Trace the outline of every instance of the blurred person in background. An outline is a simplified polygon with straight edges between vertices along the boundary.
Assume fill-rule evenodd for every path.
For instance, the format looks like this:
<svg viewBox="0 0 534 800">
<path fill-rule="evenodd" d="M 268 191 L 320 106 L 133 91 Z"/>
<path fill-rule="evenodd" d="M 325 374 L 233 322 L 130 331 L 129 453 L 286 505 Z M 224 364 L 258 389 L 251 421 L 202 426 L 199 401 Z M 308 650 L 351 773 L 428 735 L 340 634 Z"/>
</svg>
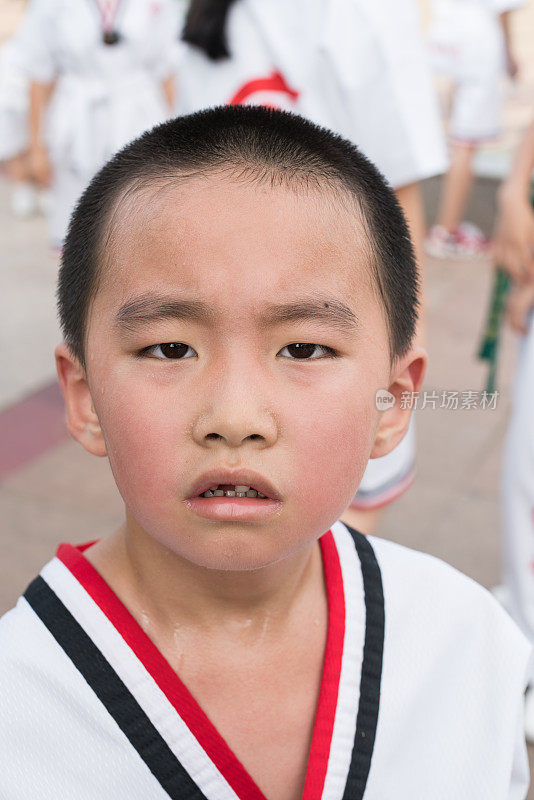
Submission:
<svg viewBox="0 0 534 800">
<path fill-rule="evenodd" d="M 92 176 L 114 152 L 148 128 L 168 118 L 174 103 L 173 65 L 175 58 L 177 27 L 177 11 L 173 0 L 32 0 L 17 36 L 18 42 L 24 53 L 24 67 L 30 80 L 29 158 L 33 174 L 40 187 L 50 187 L 51 196 L 49 220 L 51 245 L 61 247 L 74 204 Z"/>
<path fill-rule="evenodd" d="M 11 184 L 10 199 L 10 209 L 16 217 L 27 218 L 39 210 L 46 210 L 46 191 L 36 186 L 30 171 L 28 150 L 29 144 L 28 119 L 29 103 L 29 82 L 21 61 L 21 54 L 15 37 L 5 43 L 0 50 L 0 165 Z"/>
<path fill-rule="evenodd" d="M 506 270 L 512 279 L 508 308 L 508 316 L 511 326 L 521 337 L 519 358 L 513 396 L 512 413 L 507 435 L 503 462 L 501 500 L 502 515 L 503 585 L 493 591 L 530 640 L 534 644 L 534 362 L 534 214 L 532 206 L 532 176 L 534 168 L 534 123 L 532 123 L 517 150 L 512 169 L 500 188 L 498 195 L 498 214 L 495 233 L 495 262 Z M 534 663 L 531 662 L 528 690 L 526 696 L 525 730 L 528 741 L 534 745 Z"/>
<path fill-rule="evenodd" d="M 186 19 L 178 75 L 177 109 L 180 115 L 218 104 L 262 104 L 294 111 L 352 140 L 379 168 L 394 188 L 409 222 L 418 260 L 421 267 L 425 225 L 419 182 L 446 169 L 446 157 L 438 108 L 421 33 L 418 11 L 412 0 L 276 0 L 192 0 Z M 400 496 L 412 484 L 415 473 L 414 431 L 412 426 L 399 446 L 389 455 L 370 461 L 359 490 L 342 520 L 366 533 L 374 532 L 380 509 Z"/>
<path fill-rule="evenodd" d="M 426 243 L 428 253 L 438 258 L 463 257 L 476 257 L 487 252 L 488 242 L 480 229 L 472 223 L 462 220 L 473 180 L 472 166 L 474 155 L 481 144 L 500 135 L 504 76 L 515 78 L 518 72 L 518 66 L 512 52 L 509 28 L 510 11 L 523 4 L 523 0 L 431 0 L 433 15 L 429 35 L 433 66 L 437 74 L 443 76 L 452 82 L 452 106 L 449 127 L 450 153 L 450 166 L 444 181 L 436 224 L 430 229 Z"/>
</svg>

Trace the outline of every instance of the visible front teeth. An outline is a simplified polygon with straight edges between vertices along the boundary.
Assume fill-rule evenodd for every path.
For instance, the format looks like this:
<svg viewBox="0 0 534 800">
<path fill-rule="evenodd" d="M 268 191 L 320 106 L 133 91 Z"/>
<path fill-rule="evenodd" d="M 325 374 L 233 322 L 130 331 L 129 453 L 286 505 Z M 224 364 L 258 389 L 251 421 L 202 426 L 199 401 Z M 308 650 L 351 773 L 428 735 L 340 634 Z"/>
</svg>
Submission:
<svg viewBox="0 0 534 800">
<path fill-rule="evenodd" d="M 208 498 L 215 497 L 220 497 L 224 496 L 229 497 L 239 497 L 260 498 L 265 499 L 267 496 L 255 490 L 248 486 L 242 485 L 236 485 L 234 489 L 220 489 L 215 485 L 203 493 L 201 496 Z"/>
</svg>

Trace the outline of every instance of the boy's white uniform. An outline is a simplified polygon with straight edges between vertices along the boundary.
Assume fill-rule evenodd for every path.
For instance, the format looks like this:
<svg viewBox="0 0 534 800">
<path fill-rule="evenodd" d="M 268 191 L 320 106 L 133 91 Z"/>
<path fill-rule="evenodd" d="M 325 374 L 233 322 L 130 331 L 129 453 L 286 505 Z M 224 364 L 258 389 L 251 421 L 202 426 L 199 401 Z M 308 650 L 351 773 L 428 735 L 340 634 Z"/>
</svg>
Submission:
<svg viewBox="0 0 534 800">
<path fill-rule="evenodd" d="M 503 32 L 499 20 L 499 13 L 512 10 L 522 5 L 525 0 L 431 0 L 432 20 L 429 35 L 433 66 L 436 72 L 452 80 L 455 86 L 450 121 L 450 134 L 454 141 L 467 144 L 494 137 L 501 133 L 502 83 L 505 72 L 505 52 Z"/>
<path fill-rule="evenodd" d="M 105 0 L 32 0 L 18 37 L 24 49 L 26 70 L 31 79 L 43 83 L 56 81 L 47 114 L 45 135 L 53 167 L 51 226 L 52 241 L 61 245 L 74 203 L 94 173 L 122 146 L 169 115 L 161 84 L 172 72 L 175 57 L 177 13 L 172 0 L 120 0 L 113 25 L 122 37 L 116 45 L 104 45 L 101 5 Z"/>
<path fill-rule="evenodd" d="M 522 729 L 523 690 L 529 648 L 521 633 L 487 592 L 442 562 L 391 543 L 351 533 L 338 522 L 321 540 L 329 613 L 325 661 L 303 800 L 377 800 L 427 798 L 434 800 L 524 800 L 528 786 L 528 765 Z M 63 545 L 13 609 L 0 622 L 0 683 L 2 687 L 2 712 L 0 726 L 1 800 L 76 798 L 80 800 L 156 800 L 170 797 L 179 800 L 265 800 L 257 786 L 150 639 L 81 552 L 83 548 Z"/>
<path fill-rule="evenodd" d="M 417 9 L 411 0 L 287 0 L 237 0 L 230 13 L 227 25 L 227 36 L 231 59 L 212 62 L 198 49 L 184 44 L 178 67 L 178 113 L 184 114 L 215 105 L 230 103 L 271 105 L 293 111 L 339 133 L 356 144 L 378 167 L 393 187 L 400 187 L 442 172 L 447 168 L 442 129 L 427 56 L 422 40 Z M 392 501 L 410 485 L 414 476 L 414 428 L 392 454 L 370 461 L 352 506 L 366 509 L 377 508 Z"/>
</svg>

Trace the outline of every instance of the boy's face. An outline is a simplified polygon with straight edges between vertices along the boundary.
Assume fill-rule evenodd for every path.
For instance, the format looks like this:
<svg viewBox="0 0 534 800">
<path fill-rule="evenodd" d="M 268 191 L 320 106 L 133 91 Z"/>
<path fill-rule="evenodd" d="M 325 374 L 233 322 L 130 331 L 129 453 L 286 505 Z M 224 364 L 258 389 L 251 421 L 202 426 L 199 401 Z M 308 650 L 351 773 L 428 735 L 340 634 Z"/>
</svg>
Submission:
<svg viewBox="0 0 534 800">
<path fill-rule="evenodd" d="M 88 386 L 96 415 L 85 427 L 71 417 L 72 432 L 91 452 L 107 456 L 128 511 L 127 524 L 195 564 L 222 569 L 252 569 L 276 562 L 322 535 L 348 506 L 371 454 L 382 455 L 398 442 L 407 423 L 407 413 L 396 409 L 381 416 L 374 405 L 377 389 L 412 390 L 421 377 L 423 357 L 409 354 L 392 371 L 386 325 L 372 274 L 366 236 L 351 207 L 328 192 L 310 191 L 307 196 L 290 189 L 214 176 L 159 189 L 147 189 L 124 202 L 113 228 L 107 266 L 91 310 L 86 341 Z M 211 486 L 252 485 L 268 498 L 197 497 Z M 88 404 L 80 378 L 77 403 L 88 413 Z"/>
</svg>

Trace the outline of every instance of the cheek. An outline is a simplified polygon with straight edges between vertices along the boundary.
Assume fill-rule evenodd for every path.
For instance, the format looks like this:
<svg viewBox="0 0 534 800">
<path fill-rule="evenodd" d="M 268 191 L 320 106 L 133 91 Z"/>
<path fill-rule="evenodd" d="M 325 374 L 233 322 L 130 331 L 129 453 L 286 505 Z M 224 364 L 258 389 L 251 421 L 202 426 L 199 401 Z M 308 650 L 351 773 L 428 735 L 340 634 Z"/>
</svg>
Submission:
<svg viewBox="0 0 534 800">
<path fill-rule="evenodd" d="M 317 504 L 317 498 L 321 497 L 327 507 L 325 513 L 340 514 L 349 503 L 358 486 L 366 466 L 374 439 L 376 424 L 376 410 L 356 399 L 350 402 L 333 401 L 325 410 L 324 401 L 317 402 L 317 409 L 308 404 L 306 418 L 295 419 L 293 428 L 295 440 L 296 463 L 294 473 L 296 477 L 295 491 L 305 504 Z"/>
<path fill-rule="evenodd" d="M 101 411 L 97 410 L 104 434 L 110 464 L 119 490 L 127 505 L 133 509 L 148 501 L 162 503 L 172 487 L 176 488 L 176 480 L 183 465 L 176 463 L 184 449 L 180 441 L 182 430 L 176 408 L 172 413 L 167 405 L 162 409 L 151 392 L 119 384 L 106 392 L 106 401 Z"/>
</svg>

